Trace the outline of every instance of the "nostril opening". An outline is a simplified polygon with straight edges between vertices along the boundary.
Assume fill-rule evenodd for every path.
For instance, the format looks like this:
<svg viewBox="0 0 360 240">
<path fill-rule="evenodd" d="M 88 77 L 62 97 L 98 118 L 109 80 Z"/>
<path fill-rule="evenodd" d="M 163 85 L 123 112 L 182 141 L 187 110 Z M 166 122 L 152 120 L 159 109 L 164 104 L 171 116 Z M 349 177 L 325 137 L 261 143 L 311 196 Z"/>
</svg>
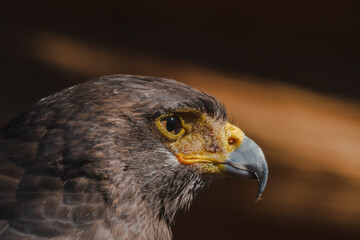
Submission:
<svg viewBox="0 0 360 240">
<path fill-rule="evenodd" d="M 232 138 L 232 137 L 228 139 L 228 144 L 231 145 L 237 144 L 238 140 L 236 138 Z"/>
</svg>

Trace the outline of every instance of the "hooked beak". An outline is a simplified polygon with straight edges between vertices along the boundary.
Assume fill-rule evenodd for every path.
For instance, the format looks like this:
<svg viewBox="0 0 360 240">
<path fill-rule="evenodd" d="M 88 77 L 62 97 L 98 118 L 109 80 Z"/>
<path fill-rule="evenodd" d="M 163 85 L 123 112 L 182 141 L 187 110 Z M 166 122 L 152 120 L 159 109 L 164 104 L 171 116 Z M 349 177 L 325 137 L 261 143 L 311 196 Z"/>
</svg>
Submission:
<svg viewBox="0 0 360 240">
<path fill-rule="evenodd" d="M 210 173 L 224 173 L 235 177 L 258 178 L 258 186 L 257 199 L 258 201 L 266 185 L 268 177 L 268 166 L 264 154 L 258 145 L 244 134 L 239 128 L 229 123 L 227 123 L 224 130 L 226 135 L 222 142 L 230 154 L 225 155 L 218 153 L 201 152 L 195 154 L 185 155 L 181 153 L 177 154 L 178 161 L 183 164 L 199 164 L 204 171 Z"/>
<path fill-rule="evenodd" d="M 237 177 L 258 178 L 258 185 L 257 200 L 259 200 L 264 189 L 266 185 L 268 177 L 268 166 L 264 155 L 260 147 L 253 141 L 249 137 L 244 136 L 243 142 L 241 143 L 240 147 L 233 151 L 230 155 L 224 162 L 225 168 L 224 172 L 230 175 Z"/>
</svg>

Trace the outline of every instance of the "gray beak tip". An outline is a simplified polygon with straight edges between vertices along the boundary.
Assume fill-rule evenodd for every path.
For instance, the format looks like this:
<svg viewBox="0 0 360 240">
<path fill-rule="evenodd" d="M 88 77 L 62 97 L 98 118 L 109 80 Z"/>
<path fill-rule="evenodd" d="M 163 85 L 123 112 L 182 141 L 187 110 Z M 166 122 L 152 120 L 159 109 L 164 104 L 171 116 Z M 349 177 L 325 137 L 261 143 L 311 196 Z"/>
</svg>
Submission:
<svg viewBox="0 0 360 240">
<path fill-rule="evenodd" d="M 268 166 L 264 155 L 260 147 L 253 141 L 249 138 L 245 136 L 243 141 L 240 147 L 230 154 L 229 158 L 225 162 L 227 165 L 224 171 L 233 176 L 239 177 L 258 178 L 258 187 L 257 198 L 256 202 L 259 200 L 265 188 L 267 182 L 268 176 Z"/>
</svg>

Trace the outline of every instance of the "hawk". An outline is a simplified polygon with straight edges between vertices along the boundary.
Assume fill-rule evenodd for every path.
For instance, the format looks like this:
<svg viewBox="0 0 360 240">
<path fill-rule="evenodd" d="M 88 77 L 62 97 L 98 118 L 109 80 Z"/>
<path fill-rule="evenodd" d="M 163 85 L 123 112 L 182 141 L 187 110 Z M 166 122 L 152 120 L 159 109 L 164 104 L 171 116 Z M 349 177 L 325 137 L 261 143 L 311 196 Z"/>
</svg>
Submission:
<svg viewBox="0 0 360 240">
<path fill-rule="evenodd" d="M 228 122 L 225 108 L 215 98 L 176 81 L 160 78 L 123 75 L 113 75 L 99 78 L 66 89 L 41 100 L 0 130 L 0 239 L 52 239 L 56 240 L 69 239 L 74 240 L 87 239 L 172 239 L 170 227 L 178 210 L 189 206 L 196 195 L 213 181 L 227 175 L 242 177 L 257 178 L 259 182 L 258 198 L 263 191 L 267 181 L 267 164 L 261 149 L 237 127 Z"/>
</svg>

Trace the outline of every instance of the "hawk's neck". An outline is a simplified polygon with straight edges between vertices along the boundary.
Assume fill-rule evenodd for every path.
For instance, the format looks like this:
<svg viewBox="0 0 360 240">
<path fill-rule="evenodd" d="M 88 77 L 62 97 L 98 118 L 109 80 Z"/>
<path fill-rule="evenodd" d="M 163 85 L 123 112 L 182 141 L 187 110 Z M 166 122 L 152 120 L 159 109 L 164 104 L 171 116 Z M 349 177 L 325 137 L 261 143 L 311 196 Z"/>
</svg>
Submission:
<svg viewBox="0 0 360 240">
<path fill-rule="evenodd" d="M 128 183 L 123 189 L 117 189 L 118 195 L 112 201 L 108 217 L 112 232 L 129 237 L 129 239 L 139 238 L 150 239 L 172 239 L 170 227 L 178 211 L 184 208 L 188 208 L 195 197 L 205 186 L 205 181 L 195 172 L 186 171 L 182 173 L 178 172 L 174 175 L 168 174 L 156 178 L 148 182 L 140 187 L 135 184 Z"/>
</svg>

